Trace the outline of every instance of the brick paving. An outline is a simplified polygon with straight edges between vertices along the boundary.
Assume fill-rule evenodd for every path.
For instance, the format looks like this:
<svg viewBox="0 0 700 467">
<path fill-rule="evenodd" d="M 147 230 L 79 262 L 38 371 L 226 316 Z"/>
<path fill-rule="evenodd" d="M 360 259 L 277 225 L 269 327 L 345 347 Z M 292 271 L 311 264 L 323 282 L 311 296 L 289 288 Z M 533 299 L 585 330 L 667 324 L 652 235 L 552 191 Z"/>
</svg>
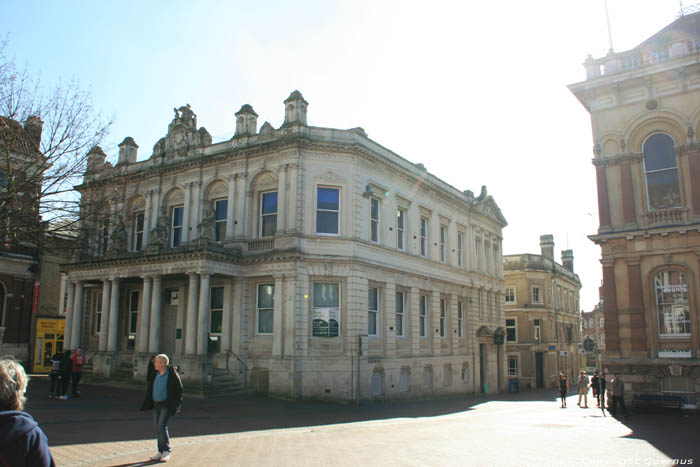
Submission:
<svg viewBox="0 0 700 467">
<path fill-rule="evenodd" d="M 575 405 L 576 396 L 569 397 L 568 409 L 560 409 L 551 391 L 501 395 L 487 399 L 474 397 L 425 401 L 372 403 L 359 406 L 250 397 L 212 400 L 185 397 L 183 412 L 170 421 L 172 456 L 169 466 L 371 466 L 511 466 L 672 465 L 673 458 L 700 463 L 700 418 L 699 414 L 665 410 L 635 413 L 628 419 L 617 420 L 594 408 L 581 409 Z M 84 384 L 82 398 L 63 401 L 47 399 L 48 386 L 46 378 L 32 377 L 27 410 L 37 419 L 49 438 L 52 453 L 59 466 L 139 466 L 159 464 L 146 461 L 156 450 L 150 412 L 137 411 L 143 397 L 142 391 Z"/>
</svg>

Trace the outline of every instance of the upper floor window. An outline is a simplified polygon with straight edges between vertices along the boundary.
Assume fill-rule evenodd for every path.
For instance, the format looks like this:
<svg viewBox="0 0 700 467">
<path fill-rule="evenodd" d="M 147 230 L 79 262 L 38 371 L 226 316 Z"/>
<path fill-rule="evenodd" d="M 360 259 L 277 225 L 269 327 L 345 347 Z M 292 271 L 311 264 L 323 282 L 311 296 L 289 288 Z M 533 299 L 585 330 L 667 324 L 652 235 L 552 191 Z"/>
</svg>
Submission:
<svg viewBox="0 0 700 467">
<path fill-rule="evenodd" d="M 378 324 L 379 298 L 378 288 L 373 287 L 368 289 L 368 336 L 377 336 Z"/>
<path fill-rule="evenodd" d="M 476 269 L 477 271 L 481 271 L 482 263 L 482 241 L 480 237 L 476 237 L 475 244 L 475 253 Z"/>
<path fill-rule="evenodd" d="M 224 240 L 226 235 L 227 223 L 227 217 L 228 199 L 220 199 L 214 201 L 215 229 L 215 241 L 219 242 Z"/>
<path fill-rule="evenodd" d="M 144 222 L 145 216 L 144 212 L 136 212 L 134 218 L 133 241 L 133 251 L 139 251 L 143 248 L 144 226 Z"/>
<path fill-rule="evenodd" d="M 650 210 L 681 207 L 681 201 L 679 183 L 679 177 L 673 139 L 665 133 L 655 133 L 646 139 L 643 146 L 644 161 L 647 189 L 648 206 Z"/>
<path fill-rule="evenodd" d="M 600 328 L 604 328 L 604 317 L 600 317 L 599 320 L 599 326 Z"/>
<path fill-rule="evenodd" d="M 515 287 L 506 287 L 505 292 L 505 303 L 507 304 L 511 304 L 515 303 L 516 300 Z"/>
<path fill-rule="evenodd" d="M 171 215 L 171 229 L 172 233 L 171 240 L 171 246 L 175 247 L 179 246 L 182 242 L 183 219 L 184 207 L 182 206 L 176 206 L 172 208 Z"/>
<path fill-rule="evenodd" d="M 457 254 L 457 260 L 458 266 L 463 266 L 464 264 L 463 254 L 464 240 L 464 233 L 459 232 L 457 238 L 457 245 L 458 249 Z"/>
<path fill-rule="evenodd" d="M 447 258 L 447 228 L 444 226 L 440 226 L 440 258 L 442 263 L 446 262 Z"/>
<path fill-rule="evenodd" d="M 516 326 L 516 321 L 513 317 L 512 319 L 507 319 L 505 320 L 506 324 L 506 334 L 507 342 L 515 342 L 517 341 L 516 332 L 517 331 Z"/>
<path fill-rule="evenodd" d="M 339 234 L 339 188 L 317 187 L 317 194 L 316 229 L 316 233 L 325 234 Z"/>
<path fill-rule="evenodd" d="M 370 240 L 375 243 L 379 242 L 379 200 L 375 198 L 370 198 Z"/>
<path fill-rule="evenodd" d="M 274 236 L 276 232 L 278 204 L 278 195 L 277 191 L 273 191 L 269 192 L 264 192 L 260 194 L 260 237 Z"/>
<path fill-rule="evenodd" d="M 533 332 L 533 338 L 535 342 L 540 342 L 542 337 L 541 334 L 541 323 L 540 319 L 535 319 L 533 322 L 534 327 Z"/>
<path fill-rule="evenodd" d="M 687 281 L 685 273 L 680 271 L 665 271 L 656 275 L 654 282 L 656 298 L 656 303 L 659 325 L 659 333 L 666 336 L 675 335 L 689 335 L 691 332 L 688 293 Z"/>
<path fill-rule="evenodd" d="M 406 210 L 402 209 L 397 209 L 397 248 L 400 250 L 405 250 L 406 248 L 405 244 L 406 240 L 406 234 L 405 230 L 406 222 Z"/>
<path fill-rule="evenodd" d="M 532 287 L 532 302 L 538 304 L 542 303 L 542 301 L 539 287 Z"/>
<path fill-rule="evenodd" d="M 424 217 L 421 217 L 420 222 L 420 255 L 427 257 L 428 255 L 428 219 Z"/>
</svg>

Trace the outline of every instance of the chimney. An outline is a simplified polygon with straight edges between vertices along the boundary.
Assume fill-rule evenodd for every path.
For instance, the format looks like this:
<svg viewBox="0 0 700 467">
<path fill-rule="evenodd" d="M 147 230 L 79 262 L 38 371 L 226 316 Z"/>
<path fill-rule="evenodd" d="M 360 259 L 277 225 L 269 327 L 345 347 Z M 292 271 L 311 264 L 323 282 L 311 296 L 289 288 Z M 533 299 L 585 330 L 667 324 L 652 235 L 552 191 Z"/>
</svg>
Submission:
<svg viewBox="0 0 700 467">
<path fill-rule="evenodd" d="M 88 154 L 87 165 L 87 171 L 90 172 L 98 171 L 102 169 L 105 163 L 106 156 L 100 146 L 94 146 Z"/>
<path fill-rule="evenodd" d="M 541 235 L 540 238 L 541 255 L 549 259 L 553 260 L 554 258 L 553 254 L 554 250 L 554 246 L 553 235 Z"/>
<path fill-rule="evenodd" d="M 137 154 L 138 146 L 132 137 L 126 137 L 120 145 L 119 143 L 119 157 L 118 164 L 127 163 L 135 163 L 137 158 Z"/>
<path fill-rule="evenodd" d="M 236 117 L 236 127 L 235 136 L 246 134 L 254 135 L 257 131 L 257 118 L 258 116 L 249 104 L 244 104 L 241 108 L 235 115 Z"/>
<path fill-rule="evenodd" d="M 308 102 L 303 97 L 301 93 L 297 90 L 294 90 L 284 102 L 285 106 L 285 118 L 284 125 L 295 123 L 305 125 L 307 124 L 307 110 Z"/>
<path fill-rule="evenodd" d="M 574 259 L 573 250 L 562 250 L 561 254 L 562 260 L 562 264 L 564 268 L 573 273 L 574 273 Z"/>
<path fill-rule="evenodd" d="M 43 122 L 39 117 L 35 116 L 29 116 L 24 123 L 24 129 L 26 134 L 28 138 L 37 150 L 40 150 L 41 137 L 43 128 Z"/>
</svg>

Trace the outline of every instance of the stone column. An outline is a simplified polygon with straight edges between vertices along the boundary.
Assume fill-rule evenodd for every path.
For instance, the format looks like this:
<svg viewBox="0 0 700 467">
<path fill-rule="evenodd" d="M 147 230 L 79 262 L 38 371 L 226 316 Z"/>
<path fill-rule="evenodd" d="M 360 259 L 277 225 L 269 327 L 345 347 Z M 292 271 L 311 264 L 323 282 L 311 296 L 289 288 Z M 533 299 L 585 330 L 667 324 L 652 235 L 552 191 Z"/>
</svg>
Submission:
<svg viewBox="0 0 700 467">
<path fill-rule="evenodd" d="M 72 324 L 70 349 L 73 350 L 80 347 L 82 324 L 83 287 L 83 281 L 77 281 L 75 285 L 75 291 L 73 307 L 73 317 L 71 325 Z"/>
<path fill-rule="evenodd" d="M 103 283 L 102 300 L 101 304 L 102 310 L 100 322 L 100 330 L 98 348 L 99 351 L 103 352 L 107 350 L 109 324 L 110 306 L 111 280 L 104 279 Z"/>
<path fill-rule="evenodd" d="M 284 321 L 283 315 L 284 309 L 284 275 L 274 275 L 274 298 L 273 321 L 273 332 L 272 355 L 274 357 L 283 357 L 283 345 L 284 335 L 283 337 Z"/>
<path fill-rule="evenodd" d="M 408 292 L 407 306 L 408 313 L 405 315 L 409 317 L 410 327 L 410 354 L 415 356 L 420 354 L 420 329 L 419 318 L 420 306 L 420 290 L 416 287 L 411 287 L 409 293 Z"/>
<path fill-rule="evenodd" d="M 146 191 L 145 202 L 144 222 L 143 243 L 144 248 L 148 245 L 150 237 L 151 224 L 152 214 L 152 191 Z"/>
<path fill-rule="evenodd" d="M 152 293 L 152 278 L 148 276 L 142 276 L 143 285 L 142 288 L 141 307 L 138 318 L 138 331 L 136 343 L 136 351 L 139 353 L 146 353 L 149 349 L 149 335 Z"/>
<path fill-rule="evenodd" d="M 210 326 L 210 273 L 200 273 L 201 281 L 199 299 L 199 304 L 197 330 L 197 355 L 207 355 L 208 337 Z"/>
<path fill-rule="evenodd" d="M 189 278 L 188 297 L 188 309 L 187 313 L 185 334 L 186 338 L 185 345 L 185 354 L 190 355 L 194 355 L 196 352 L 197 334 L 197 303 L 199 292 L 199 275 L 196 273 L 188 273 Z"/>
<path fill-rule="evenodd" d="M 283 348 L 283 355 L 288 357 L 295 354 L 295 348 L 294 344 L 295 336 L 295 311 L 297 307 L 296 304 L 296 281 L 294 275 L 285 276 L 284 292 L 283 297 L 284 302 L 283 307 L 285 315 L 284 320 L 284 326 L 283 333 L 284 337 Z"/>
<path fill-rule="evenodd" d="M 288 209 L 287 204 L 287 198 L 286 194 L 287 190 L 287 165 L 282 166 L 278 172 L 279 176 L 278 193 L 278 207 L 276 232 L 279 234 L 285 233 L 286 229 L 286 218 Z"/>
<path fill-rule="evenodd" d="M 642 278 L 639 259 L 630 259 L 627 259 L 628 278 L 629 321 L 631 344 L 631 350 L 638 354 L 634 356 L 646 357 L 647 346 L 646 331 L 647 327 L 645 317 L 642 300 Z"/>
<path fill-rule="evenodd" d="M 191 207 L 192 189 L 193 183 L 187 183 L 186 186 L 184 198 L 183 217 L 183 224 L 182 243 L 187 243 L 190 238 L 190 215 Z"/>
<path fill-rule="evenodd" d="M 67 286 L 67 294 L 68 294 L 65 313 L 66 314 L 64 326 L 64 349 L 69 350 L 71 343 L 72 330 L 73 312 L 74 305 L 75 287 L 75 283 L 71 281 L 68 281 Z"/>
<path fill-rule="evenodd" d="M 227 211 L 227 218 L 226 231 L 225 235 L 228 240 L 234 236 L 234 221 L 235 223 L 234 214 L 235 191 L 236 185 L 236 176 L 234 175 L 227 176 L 228 184 Z"/>
<path fill-rule="evenodd" d="M 434 289 L 432 293 L 430 310 L 432 327 L 428 335 L 432 335 L 432 345 L 433 355 L 439 355 L 441 352 L 440 322 L 440 290 Z"/>
<path fill-rule="evenodd" d="M 387 281 L 384 288 L 383 299 L 380 304 L 381 309 L 381 315 L 384 319 L 380 321 L 381 329 L 379 332 L 383 339 L 384 347 L 384 354 L 387 356 L 396 356 L 396 338 L 397 334 L 396 323 L 396 289 L 394 281 Z"/>
<path fill-rule="evenodd" d="M 59 316 L 65 314 L 65 301 L 66 287 L 67 275 L 64 273 L 60 273 L 61 279 L 59 297 L 59 310 L 58 312 Z"/>
<path fill-rule="evenodd" d="M 224 284 L 224 297 L 222 318 L 221 347 L 221 352 L 225 353 L 231 349 L 232 318 L 233 314 L 233 298 L 234 278 L 227 278 Z"/>
<path fill-rule="evenodd" d="M 111 289 L 109 322 L 107 347 L 108 352 L 117 352 L 118 325 L 119 305 L 119 298 L 120 288 L 119 279 L 116 278 L 111 280 L 112 284 Z"/>
<path fill-rule="evenodd" d="M 158 353 L 160 350 L 160 338 L 161 316 L 161 300 L 162 292 L 161 288 L 162 282 L 162 278 L 159 274 L 153 277 L 153 285 L 151 295 L 150 319 L 148 347 L 149 353 Z"/>
<path fill-rule="evenodd" d="M 611 225 L 610 207 L 607 180 L 606 166 L 599 163 L 593 162 L 596 167 L 596 174 L 598 198 L 599 221 L 601 227 L 605 227 Z"/>
</svg>

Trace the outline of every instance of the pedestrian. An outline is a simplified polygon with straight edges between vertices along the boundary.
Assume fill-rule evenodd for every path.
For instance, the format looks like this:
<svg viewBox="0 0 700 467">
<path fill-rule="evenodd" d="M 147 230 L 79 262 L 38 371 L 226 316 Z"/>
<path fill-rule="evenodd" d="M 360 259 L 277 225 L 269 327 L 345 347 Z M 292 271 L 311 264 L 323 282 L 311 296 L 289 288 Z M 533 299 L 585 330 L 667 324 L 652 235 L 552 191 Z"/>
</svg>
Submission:
<svg viewBox="0 0 700 467">
<path fill-rule="evenodd" d="M 82 370 L 84 365 L 86 361 L 85 357 L 82 353 L 81 348 L 77 348 L 71 357 L 72 363 L 72 396 L 77 398 L 81 397 L 80 393 L 78 388 L 82 374 Z"/>
<path fill-rule="evenodd" d="M 591 377 L 590 386 L 590 387 L 592 391 L 592 396 L 596 399 L 597 403 L 597 407 L 599 407 L 599 378 L 598 371 L 595 371 L 593 376 Z"/>
<path fill-rule="evenodd" d="M 561 400 L 561 408 L 566 408 L 566 399 L 567 393 L 570 387 L 570 383 L 564 372 L 560 373 L 558 384 Z"/>
<path fill-rule="evenodd" d="M 601 372 L 598 382 L 599 387 L 598 392 L 598 402 L 597 400 L 598 407 L 604 410 L 606 409 L 606 375 L 604 371 Z"/>
<path fill-rule="evenodd" d="M 619 403 L 626 419 L 630 414 L 628 409 L 626 407 L 624 400 L 624 382 L 618 372 L 614 373 L 614 377 L 611 381 L 612 393 L 612 401 L 610 410 L 609 410 L 613 417 L 616 417 L 617 408 L 617 404 Z"/>
<path fill-rule="evenodd" d="M 63 357 L 60 363 L 59 367 L 61 383 L 61 392 L 60 399 L 64 400 L 68 399 L 67 391 L 71 380 L 72 372 L 72 361 L 70 357 L 71 353 L 69 349 L 63 352 Z"/>
<path fill-rule="evenodd" d="M 42 466 L 55 467 L 55 463 L 49 450 L 47 437 L 30 414 L 23 411 L 28 380 L 26 373 L 22 365 L 10 357 L 3 357 L 0 361 L 0 466 Z"/>
<path fill-rule="evenodd" d="M 581 370 L 578 379 L 578 396 L 579 394 L 577 405 L 583 408 L 588 408 L 587 403 L 587 396 L 589 383 L 589 379 L 585 371 L 586 370 Z M 584 400 L 584 407 L 581 406 L 581 400 L 582 396 Z"/>
<path fill-rule="evenodd" d="M 171 453 L 169 440 L 168 419 L 180 411 L 181 407 L 183 388 L 180 378 L 173 365 L 170 365 L 168 356 L 164 354 L 158 354 L 153 358 L 151 363 L 155 371 L 151 372 L 149 367 L 147 379 L 147 390 L 141 410 L 149 410 L 154 409 L 153 418 L 157 441 L 158 453 L 151 457 L 149 460 L 167 462 L 170 458 Z"/>
<path fill-rule="evenodd" d="M 51 358 L 50 385 L 49 398 L 60 398 L 61 394 L 61 384 L 60 377 L 61 379 L 60 367 L 61 361 L 63 358 L 63 353 L 61 350 L 57 350 L 55 354 Z"/>
</svg>

